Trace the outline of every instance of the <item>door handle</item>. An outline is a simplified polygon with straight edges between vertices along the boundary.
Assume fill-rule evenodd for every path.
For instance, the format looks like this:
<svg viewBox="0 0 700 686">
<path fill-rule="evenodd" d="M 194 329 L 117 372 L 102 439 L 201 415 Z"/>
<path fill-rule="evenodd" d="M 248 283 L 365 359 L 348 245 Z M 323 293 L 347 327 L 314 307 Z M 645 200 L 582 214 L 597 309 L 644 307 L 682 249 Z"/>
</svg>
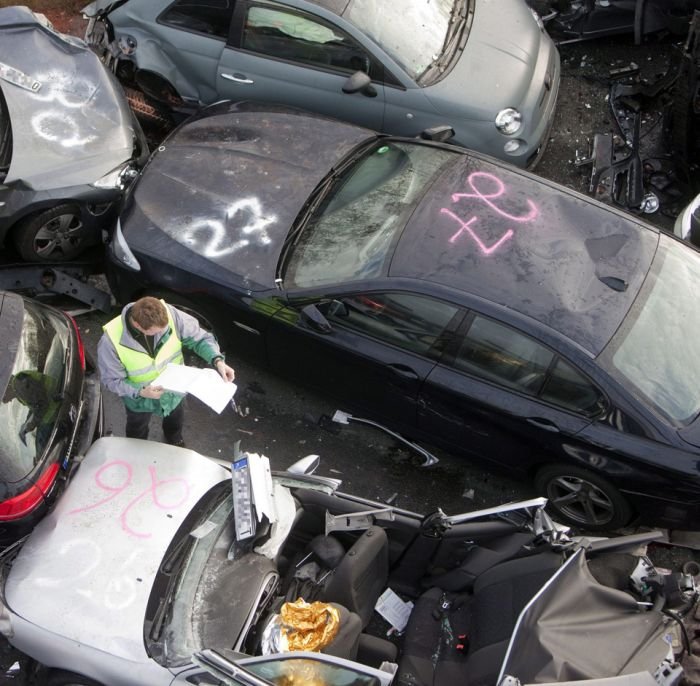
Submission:
<svg viewBox="0 0 700 686">
<path fill-rule="evenodd" d="M 395 373 L 399 376 L 406 379 L 417 380 L 419 375 L 410 367 L 406 365 L 400 364 L 389 364 L 388 367 Z"/>
<path fill-rule="evenodd" d="M 220 76 L 225 79 L 239 83 L 248 84 L 253 84 L 255 80 L 249 79 L 242 74 L 236 73 L 235 74 L 221 73 Z"/>
<path fill-rule="evenodd" d="M 526 418 L 526 421 L 530 424 L 538 428 L 551 432 L 559 432 L 560 430 L 554 423 L 549 420 L 540 418 Z"/>
</svg>

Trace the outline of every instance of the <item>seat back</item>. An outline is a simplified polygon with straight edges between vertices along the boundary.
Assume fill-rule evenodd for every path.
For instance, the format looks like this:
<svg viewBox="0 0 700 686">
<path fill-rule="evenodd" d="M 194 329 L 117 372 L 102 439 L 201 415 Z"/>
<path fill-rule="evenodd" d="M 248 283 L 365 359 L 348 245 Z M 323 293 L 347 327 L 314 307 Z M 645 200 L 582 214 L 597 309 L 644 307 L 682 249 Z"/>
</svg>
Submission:
<svg viewBox="0 0 700 686">
<path fill-rule="evenodd" d="M 322 599 L 327 602 L 337 603 L 360 616 L 364 628 L 369 623 L 377 600 L 386 587 L 389 569 L 388 540 L 386 533 L 381 527 L 373 526 L 366 530 L 346 553 L 327 582 L 322 594 Z"/>
</svg>

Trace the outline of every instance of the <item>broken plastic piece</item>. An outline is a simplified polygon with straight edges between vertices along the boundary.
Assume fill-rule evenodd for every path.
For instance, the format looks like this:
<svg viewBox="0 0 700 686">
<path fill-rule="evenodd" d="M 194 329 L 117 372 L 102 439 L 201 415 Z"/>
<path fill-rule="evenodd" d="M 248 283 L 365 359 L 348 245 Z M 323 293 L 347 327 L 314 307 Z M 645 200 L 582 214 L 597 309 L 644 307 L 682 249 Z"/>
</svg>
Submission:
<svg viewBox="0 0 700 686">
<path fill-rule="evenodd" d="M 397 433 L 378 423 L 367 419 L 355 417 L 347 413 L 337 409 L 332 418 L 332 421 L 341 424 L 348 424 L 352 421 L 373 426 L 387 433 L 403 443 L 424 457 L 424 461 L 421 467 L 426 467 L 434 465 L 438 463 L 439 459 L 422 447 Z"/>
</svg>

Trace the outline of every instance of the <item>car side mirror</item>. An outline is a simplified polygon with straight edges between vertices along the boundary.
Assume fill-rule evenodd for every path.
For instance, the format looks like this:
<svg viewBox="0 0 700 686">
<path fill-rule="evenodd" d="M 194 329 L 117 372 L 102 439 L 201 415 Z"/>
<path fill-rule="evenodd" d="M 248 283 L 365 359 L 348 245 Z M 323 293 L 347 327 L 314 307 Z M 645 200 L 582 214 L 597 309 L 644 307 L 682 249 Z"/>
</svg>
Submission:
<svg viewBox="0 0 700 686">
<path fill-rule="evenodd" d="M 326 315 L 333 317 L 347 317 L 349 314 L 349 309 L 345 302 L 338 300 L 333 300 L 327 305 Z"/>
<path fill-rule="evenodd" d="M 455 133 L 454 129 L 450 126 L 446 125 L 440 125 L 423 130 L 420 135 L 421 139 L 439 142 L 444 142 L 454 137 Z"/>
<path fill-rule="evenodd" d="M 345 82 L 342 87 L 342 91 L 347 94 L 352 94 L 360 92 L 367 97 L 376 97 L 377 93 L 376 89 L 371 84 L 371 80 L 368 74 L 362 71 L 355 71 Z"/>
<path fill-rule="evenodd" d="M 314 473 L 320 464 L 320 456 L 315 454 L 310 454 L 297 461 L 289 467 L 286 471 L 295 474 L 310 475 Z"/>
<path fill-rule="evenodd" d="M 310 304 L 302 308 L 300 315 L 302 322 L 320 333 L 326 334 L 332 332 L 332 327 L 328 321 L 320 311 L 316 305 Z"/>
</svg>

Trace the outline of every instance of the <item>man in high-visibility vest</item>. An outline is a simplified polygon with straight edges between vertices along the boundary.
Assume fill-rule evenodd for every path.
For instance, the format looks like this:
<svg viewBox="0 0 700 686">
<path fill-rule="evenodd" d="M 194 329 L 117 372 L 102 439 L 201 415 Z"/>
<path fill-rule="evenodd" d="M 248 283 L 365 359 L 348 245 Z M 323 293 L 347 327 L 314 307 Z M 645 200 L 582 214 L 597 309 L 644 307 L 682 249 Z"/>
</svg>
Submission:
<svg viewBox="0 0 700 686">
<path fill-rule="evenodd" d="M 158 299 L 147 296 L 125 306 L 121 314 L 103 326 L 104 333 L 98 344 L 98 364 L 102 382 L 106 388 L 121 397 L 126 409 L 126 437 L 148 439 L 150 416 L 154 414 L 163 417 L 163 431 L 166 442 L 172 445 L 184 446 L 182 431 L 184 418 L 183 396 L 152 384 L 169 363 L 183 364 L 182 348 L 191 350 L 216 369 L 225 381 L 230 382 L 234 380 L 234 370 L 227 365 L 214 336 L 202 328 L 194 317 Z"/>
</svg>

